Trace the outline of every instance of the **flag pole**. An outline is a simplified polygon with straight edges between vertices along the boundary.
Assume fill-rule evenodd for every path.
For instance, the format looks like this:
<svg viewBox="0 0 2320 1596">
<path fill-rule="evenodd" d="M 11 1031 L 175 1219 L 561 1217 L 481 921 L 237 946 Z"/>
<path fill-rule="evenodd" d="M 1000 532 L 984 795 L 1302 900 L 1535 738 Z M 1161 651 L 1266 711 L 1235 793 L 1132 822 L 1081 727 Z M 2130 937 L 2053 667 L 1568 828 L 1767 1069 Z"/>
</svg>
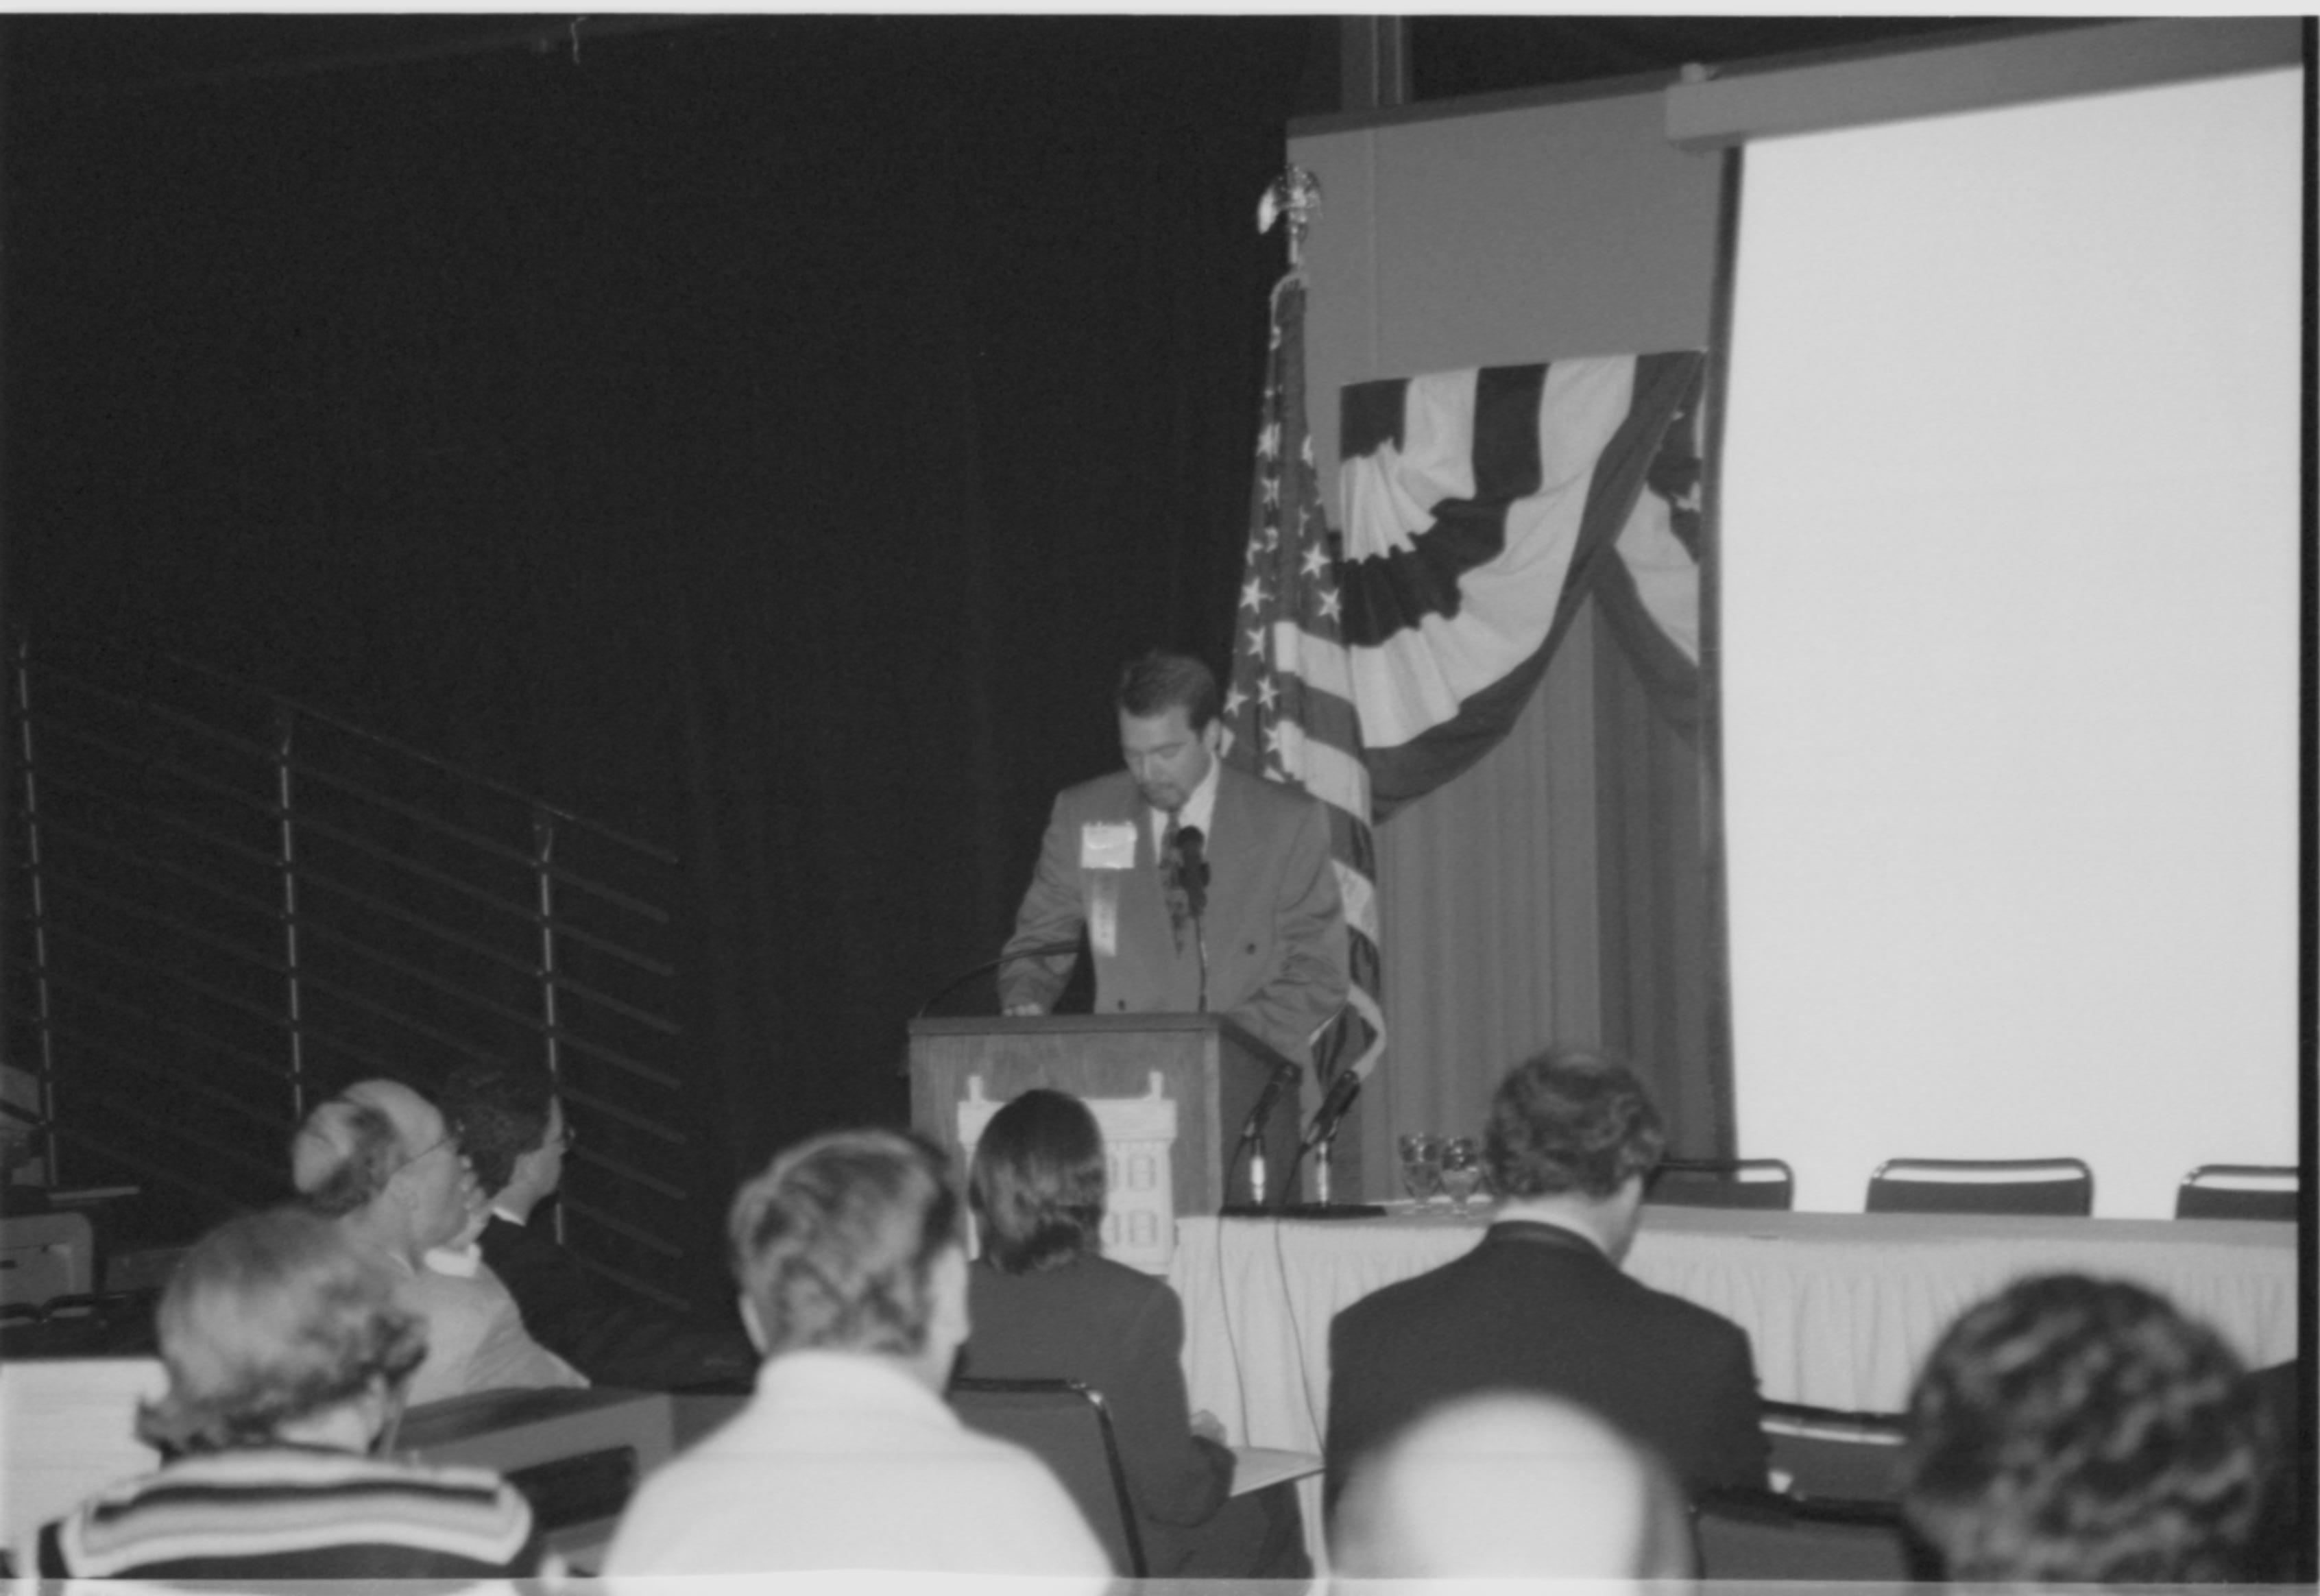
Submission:
<svg viewBox="0 0 2320 1596">
<path fill-rule="evenodd" d="M 1314 1038 L 1315 1087 L 1328 1089 L 1299 1153 L 1319 1151 L 1325 1171 L 1340 1121 L 1384 1047 L 1370 791 L 1344 628 L 1336 538 L 1326 523 L 1308 428 L 1304 395 L 1305 243 L 1323 204 L 1320 183 L 1311 171 L 1291 165 L 1262 194 L 1256 215 L 1260 237 L 1285 221 L 1290 266 L 1271 293 L 1267 370 L 1230 685 L 1223 708 L 1226 759 L 1252 774 L 1295 786 L 1321 801 L 1329 817 L 1331 865 L 1346 914 L 1350 984 L 1346 1008 Z"/>
</svg>

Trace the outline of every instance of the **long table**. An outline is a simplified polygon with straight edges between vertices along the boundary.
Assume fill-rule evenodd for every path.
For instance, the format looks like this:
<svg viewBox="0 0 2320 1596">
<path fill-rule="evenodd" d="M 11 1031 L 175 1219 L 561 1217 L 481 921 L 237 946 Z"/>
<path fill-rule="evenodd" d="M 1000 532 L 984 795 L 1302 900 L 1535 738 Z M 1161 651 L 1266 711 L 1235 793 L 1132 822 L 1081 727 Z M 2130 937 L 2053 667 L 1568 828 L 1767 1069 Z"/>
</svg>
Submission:
<svg viewBox="0 0 2320 1596">
<path fill-rule="evenodd" d="M 2025 1274 L 2066 1271 L 2130 1280 L 2161 1291 L 2189 1313 L 2214 1326 L 2253 1368 L 2296 1356 L 2298 1305 L 2297 1228 L 2289 1223 L 1752 1211 L 1650 1206 L 1625 1266 L 1640 1280 L 1720 1312 L 1750 1332 L 1764 1396 L 1836 1409 L 1899 1410 L 1917 1367 L 1948 1323 L 1967 1308 Z M 1316 1221 L 1181 1218 L 1169 1277 L 1187 1311 L 1186 1374 L 1192 1404 L 1216 1413 L 1236 1442 L 1318 1452 L 1327 1414 L 1328 1322 L 1338 1310 L 1385 1284 L 1424 1272 L 1471 1248 L 1486 1228 L 1483 1215 L 1459 1220 L 1440 1209 L 1377 1220 Z M 1519 1334 L 1519 1327 L 1476 1324 L 1476 1337 Z"/>
</svg>

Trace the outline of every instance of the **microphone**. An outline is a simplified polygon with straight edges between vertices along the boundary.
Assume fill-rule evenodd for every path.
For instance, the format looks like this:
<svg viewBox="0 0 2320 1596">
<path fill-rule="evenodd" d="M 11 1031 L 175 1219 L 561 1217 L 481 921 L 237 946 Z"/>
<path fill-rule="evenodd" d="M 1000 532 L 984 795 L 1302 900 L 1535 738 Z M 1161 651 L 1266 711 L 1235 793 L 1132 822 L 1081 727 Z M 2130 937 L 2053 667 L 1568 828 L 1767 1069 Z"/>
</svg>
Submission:
<svg viewBox="0 0 2320 1596">
<path fill-rule="evenodd" d="M 1309 1125 L 1300 1143 L 1298 1155 L 1299 1160 L 1317 1147 L 1333 1138 L 1343 1118 L 1348 1112 L 1363 1084 L 1361 1076 L 1349 1067 L 1340 1071 L 1331 1084 L 1321 1105 Z"/>
<path fill-rule="evenodd" d="M 1262 1142 L 1264 1130 L 1283 1091 L 1295 1086 L 1300 1066 L 1286 1059 L 1273 1071 L 1246 1119 L 1235 1150 L 1234 1159 L 1237 1163 L 1244 1152 L 1249 1156 L 1250 1197 L 1253 1206 L 1263 1208 L 1264 1201 L 1265 1169 Z"/>
<path fill-rule="evenodd" d="M 1174 920 L 1178 949 L 1182 950 L 1183 920 L 1191 920 L 1199 971 L 1196 1012 L 1207 1012 L 1209 967 L 1206 953 L 1204 915 L 1210 869 L 1203 854 L 1204 835 L 1198 827 L 1175 824 L 1172 815 L 1167 831 L 1163 865 L 1164 882 L 1169 895 L 1172 917 Z"/>
<path fill-rule="evenodd" d="M 1198 827 L 1183 826 L 1177 831 L 1180 877 L 1192 916 L 1197 920 L 1203 917 L 1210 868 L 1204 856 L 1204 835 Z"/>
<path fill-rule="evenodd" d="M 1018 959 L 1052 957 L 1077 953 L 1081 943 L 1076 938 L 1071 941 L 1048 943 L 1006 953 L 972 966 L 939 987 L 921 1004 L 913 1018 L 926 1018 L 938 1003 L 979 975 L 1000 969 Z"/>
<path fill-rule="evenodd" d="M 1339 1070 L 1305 1132 L 1284 1181 L 1284 1189 L 1293 1186 L 1298 1168 L 1309 1153 L 1331 1142 L 1363 1086 L 1362 1077 L 1349 1067 Z M 1305 1219 L 1359 1218 L 1382 1216 L 1386 1211 L 1381 1205 L 1366 1203 L 1332 1203 L 1328 1189 L 1328 1169 L 1326 1158 L 1318 1163 L 1319 1202 L 1290 1205 L 1283 1209 L 1286 1216 Z"/>
</svg>

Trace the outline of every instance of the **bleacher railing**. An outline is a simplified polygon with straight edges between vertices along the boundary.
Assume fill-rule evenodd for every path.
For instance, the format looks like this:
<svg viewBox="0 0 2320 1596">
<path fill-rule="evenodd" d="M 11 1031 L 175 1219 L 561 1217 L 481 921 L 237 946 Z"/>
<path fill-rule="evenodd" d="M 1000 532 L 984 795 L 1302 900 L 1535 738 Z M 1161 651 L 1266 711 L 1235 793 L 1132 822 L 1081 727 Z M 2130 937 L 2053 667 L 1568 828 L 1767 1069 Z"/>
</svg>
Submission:
<svg viewBox="0 0 2320 1596">
<path fill-rule="evenodd" d="M 198 663 L 166 653 L 19 636 L 11 639 L 5 1061 L 19 1074 L 5 1110 L 57 1184 L 134 1183 L 217 1217 L 286 1196 L 288 1138 L 308 1107 L 359 1078 L 391 1075 L 430 1091 L 467 1061 L 531 1056 L 555 1072 L 574 1133 L 559 1215 L 568 1246 L 608 1276 L 677 1306 L 684 1137 L 679 1122 L 671 917 L 679 863 L 674 853 Z"/>
</svg>

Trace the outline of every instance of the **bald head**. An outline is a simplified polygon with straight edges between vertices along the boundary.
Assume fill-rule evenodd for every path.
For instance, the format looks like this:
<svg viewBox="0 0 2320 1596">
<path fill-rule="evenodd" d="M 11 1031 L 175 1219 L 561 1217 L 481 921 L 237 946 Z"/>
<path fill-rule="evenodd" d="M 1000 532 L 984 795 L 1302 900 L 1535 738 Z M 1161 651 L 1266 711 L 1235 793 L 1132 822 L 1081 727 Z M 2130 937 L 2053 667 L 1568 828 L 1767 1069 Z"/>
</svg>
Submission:
<svg viewBox="0 0 2320 1596">
<path fill-rule="evenodd" d="M 1445 1403 L 1355 1467 L 1337 1511 L 1332 1531 L 1337 1568 L 1347 1578 L 1480 1578 L 1682 1579 L 1692 1573 L 1690 1544 L 1680 1497 L 1660 1465 L 1596 1417 L 1571 1404 L 1531 1393 L 1493 1392 Z"/>
<path fill-rule="evenodd" d="M 381 1079 L 359 1083 L 312 1110 L 294 1138 L 291 1150 L 293 1182 L 311 1209 L 360 1222 L 383 1232 L 383 1238 L 414 1256 L 454 1238 L 467 1222 L 466 1189 L 472 1180 L 440 1114 L 422 1095 L 400 1083 Z"/>
</svg>

